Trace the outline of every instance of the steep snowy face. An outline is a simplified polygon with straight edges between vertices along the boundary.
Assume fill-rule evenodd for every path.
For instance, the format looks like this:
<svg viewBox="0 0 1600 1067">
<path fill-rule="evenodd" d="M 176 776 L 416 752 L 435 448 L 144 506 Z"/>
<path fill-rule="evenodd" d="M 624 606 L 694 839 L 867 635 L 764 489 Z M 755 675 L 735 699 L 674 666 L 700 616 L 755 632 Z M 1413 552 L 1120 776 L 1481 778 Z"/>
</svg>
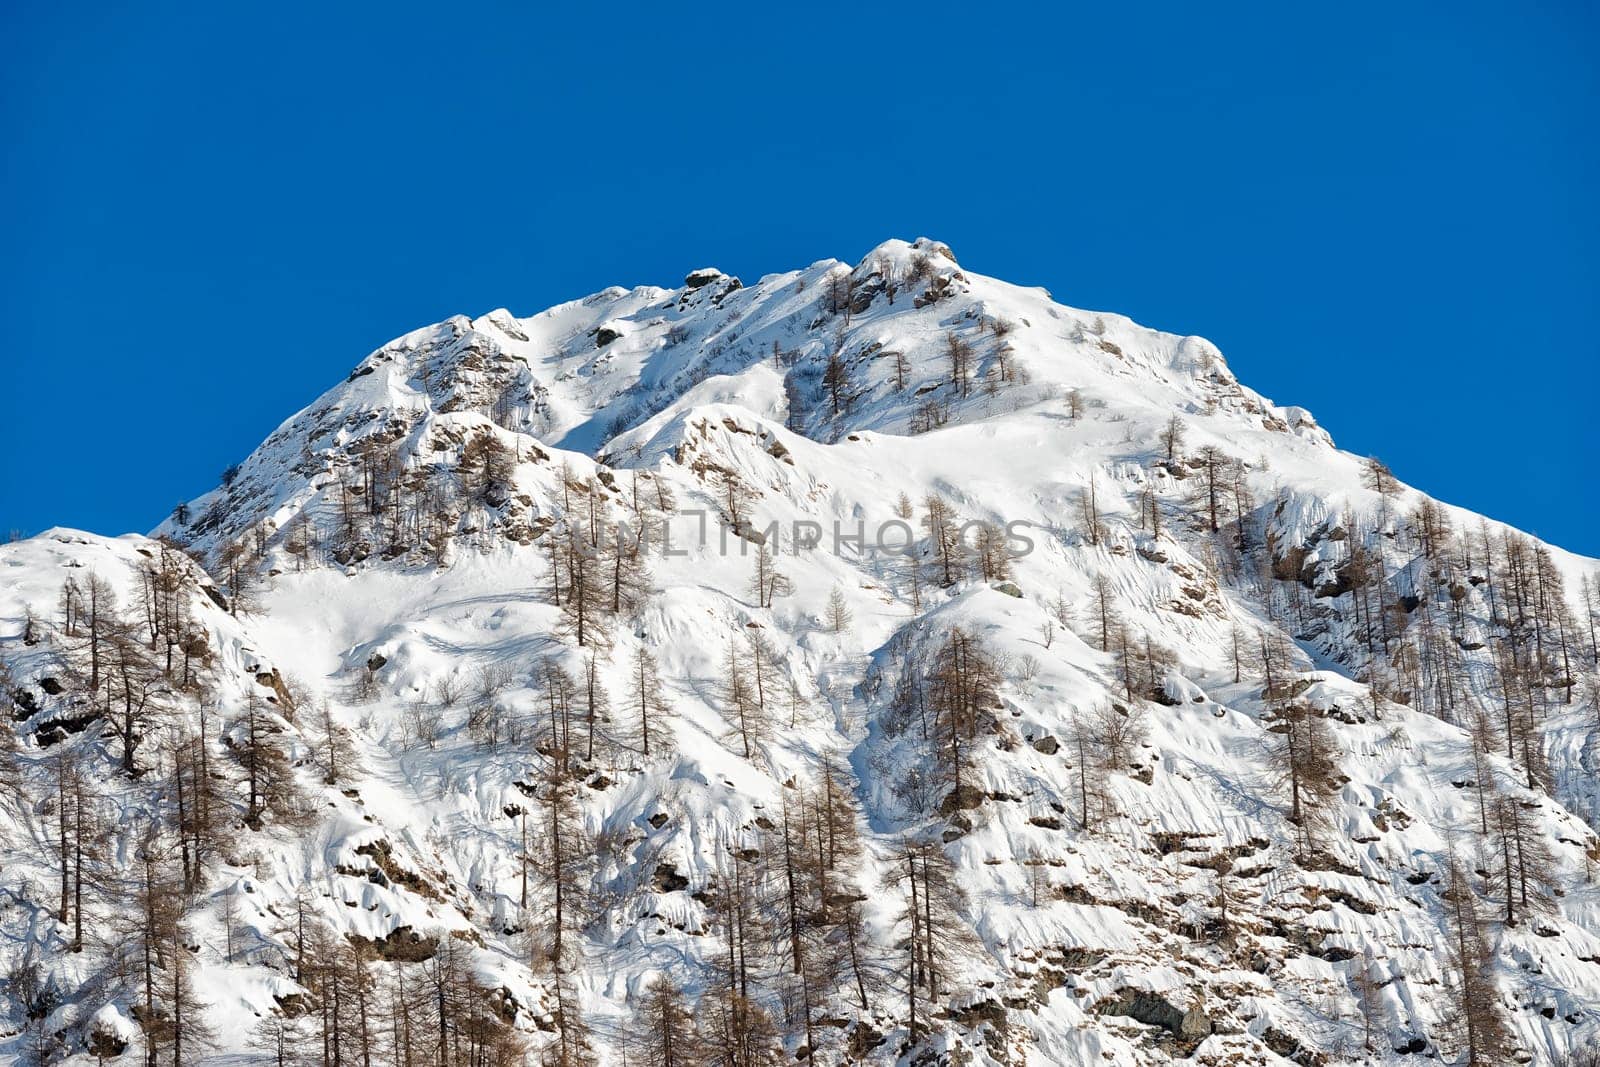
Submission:
<svg viewBox="0 0 1600 1067">
<path fill-rule="evenodd" d="M 804 1058 L 820 1064 L 1407 1063 L 1416 1057 L 1554 1063 L 1600 1034 L 1600 918 L 1595 890 L 1598 564 L 1427 498 L 1374 462 L 1343 454 L 1304 409 L 1277 406 L 1238 383 L 1215 348 L 966 271 L 944 244 L 886 241 L 854 266 L 830 260 L 752 283 L 700 268 L 677 289 L 612 289 L 533 315 L 450 319 L 383 345 L 147 540 L 53 532 L 0 550 L 0 654 L 6 813 L 0 878 L 10 1053 L 47 1058 L 341 1047 L 386 1063 L 682 1063 L 682 1051 L 747 1067 Z"/>
</svg>

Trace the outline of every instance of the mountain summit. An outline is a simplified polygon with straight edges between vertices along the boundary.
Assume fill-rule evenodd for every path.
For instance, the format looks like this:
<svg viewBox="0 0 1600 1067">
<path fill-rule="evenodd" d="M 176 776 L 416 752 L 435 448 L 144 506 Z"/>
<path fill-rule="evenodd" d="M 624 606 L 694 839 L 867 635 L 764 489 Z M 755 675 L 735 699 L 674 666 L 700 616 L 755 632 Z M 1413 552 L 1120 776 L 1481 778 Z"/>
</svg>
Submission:
<svg viewBox="0 0 1600 1067">
<path fill-rule="evenodd" d="M 147 538 L 56 530 L 0 549 L 0 689 L 5 706 L 0 871 L 5 1053 L 22 1062 L 561 1064 L 1280 1064 L 1576 1062 L 1600 1032 L 1596 731 L 1600 726 L 1600 565 L 1408 488 L 1380 461 L 1343 453 L 1304 408 L 1278 406 L 1237 381 L 1218 349 L 965 270 L 948 246 L 924 238 L 748 283 L 708 267 L 673 288 L 610 289 L 530 316 L 455 317 L 384 344 Z"/>
</svg>

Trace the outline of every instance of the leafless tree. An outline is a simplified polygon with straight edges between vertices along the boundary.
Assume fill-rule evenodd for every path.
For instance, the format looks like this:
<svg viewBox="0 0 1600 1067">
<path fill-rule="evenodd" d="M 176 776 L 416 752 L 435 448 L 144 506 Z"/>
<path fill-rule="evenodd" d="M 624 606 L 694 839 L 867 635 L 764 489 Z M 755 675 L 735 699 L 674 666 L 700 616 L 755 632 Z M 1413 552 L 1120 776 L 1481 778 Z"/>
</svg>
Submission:
<svg viewBox="0 0 1600 1067">
<path fill-rule="evenodd" d="M 1165 454 L 1165 462 L 1169 468 L 1173 466 L 1184 443 L 1187 435 L 1185 425 L 1177 415 L 1172 415 L 1159 434 L 1159 442 Z"/>
<path fill-rule="evenodd" d="M 1442 900 L 1445 909 L 1447 937 L 1444 944 L 1452 1011 L 1446 1021 L 1449 1033 L 1466 1054 L 1468 1067 L 1483 1067 L 1511 1062 L 1515 1046 L 1513 1036 L 1505 1019 L 1493 974 L 1493 958 L 1473 891 L 1452 848 L 1448 856 Z"/>
<path fill-rule="evenodd" d="M 849 628 L 853 620 L 853 613 L 843 592 L 839 587 L 835 586 L 830 594 L 826 610 L 826 620 L 830 632 L 837 634 L 843 632 Z"/>
</svg>

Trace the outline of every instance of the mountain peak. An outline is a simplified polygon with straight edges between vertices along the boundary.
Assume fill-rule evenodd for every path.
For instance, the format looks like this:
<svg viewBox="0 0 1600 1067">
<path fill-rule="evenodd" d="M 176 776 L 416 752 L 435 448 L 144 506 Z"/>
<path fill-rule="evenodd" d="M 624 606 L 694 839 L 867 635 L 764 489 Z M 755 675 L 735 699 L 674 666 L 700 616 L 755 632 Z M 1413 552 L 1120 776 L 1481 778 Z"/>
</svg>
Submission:
<svg viewBox="0 0 1600 1067">
<path fill-rule="evenodd" d="M 744 283 L 703 267 L 677 288 L 613 288 L 536 313 L 456 316 L 385 343 L 156 532 L 110 540 L 62 530 L 0 549 L 0 778 L 17 801 L 0 814 L 5 972 L 40 994 L 0 1046 L 53 1034 L 69 1057 L 116 1056 L 166 1039 L 147 1019 L 209 1018 L 225 1056 L 362 1040 L 336 1004 L 366 1003 L 375 1062 L 469 1033 L 487 1063 L 591 1049 L 604 1064 L 660 1057 L 622 1037 L 672 1027 L 677 1048 L 741 1050 L 741 1063 L 1318 1063 L 1459 1059 L 1466 1010 L 1527 1059 L 1592 1042 L 1600 1008 L 1600 916 L 1589 882 L 1600 816 L 1591 763 L 1600 697 L 1600 566 L 1409 488 L 1380 462 L 1339 451 L 1304 408 L 1279 406 L 1240 384 L 1215 347 L 964 270 L 943 244 L 920 238 Z M 170 901 L 145 988 L 119 937 L 75 934 L 151 908 L 156 884 Z"/>
<path fill-rule="evenodd" d="M 1121 317 L 1066 308 L 1040 292 L 965 273 L 942 242 L 885 240 L 852 268 L 831 260 L 748 286 L 712 267 L 691 271 L 680 289 L 614 287 L 522 319 L 501 308 L 473 320 L 459 315 L 392 340 L 359 363 L 344 383 L 292 418 L 238 469 L 245 482 L 189 503 L 186 510 L 201 517 L 191 532 L 165 523 L 165 534 L 207 538 L 219 523 L 230 533 L 268 518 L 279 531 L 288 519 L 282 474 L 296 469 L 302 482 L 289 496 L 359 463 L 354 456 L 376 443 L 406 442 L 402 464 L 430 466 L 448 458 L 459 430 L 441 437 L 430 430 L 443 416 L 480 417 L 543 448 L 556 447 L 629 465 L 659 427 L 696 404 L 736 397 L 764 417 L 826 442 L 859 431 L 918 433 L 1050 403 L 1073 391 L 1092 390 L 1163 417 L 1171 410 L 1331 443 L 1303 408 L 1279 408 L 1239 384 L 1210 342 L 1145 329 Z M 231 500 L 245 505 L 226 519 L 213 507 Z M 264 465 L 268 486 L 254 475 Z"/>
</svg>

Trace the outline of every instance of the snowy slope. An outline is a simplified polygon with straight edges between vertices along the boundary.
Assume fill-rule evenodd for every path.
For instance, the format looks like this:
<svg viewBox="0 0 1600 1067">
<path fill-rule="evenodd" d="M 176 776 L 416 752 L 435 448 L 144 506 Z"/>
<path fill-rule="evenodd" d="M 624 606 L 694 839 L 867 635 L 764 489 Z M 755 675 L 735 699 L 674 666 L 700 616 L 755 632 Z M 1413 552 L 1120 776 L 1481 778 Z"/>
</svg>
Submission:
<svg viewBox="0 0 1600 1067">
<path fill-rule="evenodd" d="M 1446 885 L 1453 852 L 1482 914 L 1490 987 L 1523 1061 L 1556 1063 L 1600 1034 L 1600 912 L 1590 869 L 1599 852 L 1592 609 L 1580 594 L 1600 566 L 1374 476 L 1299 408 L 1277 406 L 1236 381 L 1217 349 L 963 270 L 943 244 L 887 241 L 854 266 L 829 260 L 747 285 L 712 269 L 693 272 L 681 289 L 611 289 L 521 320 L 502 310 L 419 329 L 381 347 L 147 539 L 54 532 L 0 550 L 0 640 L 17 706 L 1 887 L 11 1054 L 87 1057 L 96 1040 L 139 1050 L 142 987 L 112 929 L 149 828 L 174 817 L 168 767 L 205 712 L 230 831 L 186 903 L 191 978 L 216 1036 L 193 1062 L 272 1062 L 256 1035 L 275 1019 L 309 1042 L 317 998 L 291 951 L 297 907 L 345 943 L 369 946 L 373 972 L 429 974 L 450 945 L 532 1056 L 548 1056 L 581 1014 L 602 1063 L 637 1062 L 649 987 L 662 974 L 680 984 L 704 1025 L 716 1014 L 733 893 L 752 895 L 753 1000 L 774 1019 L 773 1054 L 832 1063 L 1398 1063 L 1463 1055 Z M 121 740 L 84 680 L 87 638 L 62 617 L 62 582 L 98 574 L 137 620 L 163 540 L 193 554 L 173 564 L 184 624 L 208 652 L 192 683 L 157 685 L 136 776 L 120 772 Z M 797 993 L 783 917 L 785 826 L 801 819 L 826 776 L 838 775 L 861 843 L 834 896 L 857 902 L 865 963 Z M 546 781 L 553 666 L 610 694 L 573 753 L 583 904 L 560 976 L 537 941 L 554 878 L 541 866 L 524 896 L 526 819 Z M 614 525 L 650 533 L 647 591 L 620 611 L 601 610 L 581 647 L 551 585 L 552 550 Z M 100 785 L 90 915 L 105 932 L 76 952 L 58 902 L 57 755 L 70 750 Z M 944 988 L 907 988 L 906 844 L 929 843 L 954 872 Z M 977 643 L 996 676 L 969 704 L 963 738 L 923 733 L 925 681 L 949 661 L 953 633 Z M 1290 714 L 1320 722 L 1334 742 L 1333 769 L 1313 784 L 1318 840 L 1292 818 L 1279 757 Z M 1014 526 L 1029 548 L 988 573 L 971 550 L 951 570 L 925 522 L 931 493 L 961 521 Z M 1542 869 L 1516 922 L 1501 922 L 1503 838 L 1483 833 L 1485 794 L 1506 798 Z M 297 796 L 252 818 L 239 730 L 261 705 Z M 742 731 L 725 664 L 751 656 L 751 634 L 764 638 L 764 728 Z M 646 755 L 632 704 L 640 650 L 654 656 L 662 681 L 655 748 Z M 1474 749 L 1472 721 L 1526 699 L 1538 753 L 1499 733 Z M 839 952 L 846 906 L 820 888 L 813 957 Z M 1507 547 L 1537 578 L 1532 620 L 1505 607 Z M 1509 698 L 1494 656 L 1530 634 L 1539 660 Z M 763 539 L 788 585 L 769 598 L 753 591 Z M 1116 612 L 1131 652 L 1105 647 L 1101 606 Z M 323 767 L 330 724 L 349 749 L 337 777 Z M 1270 692 L 1259 659 L 1273 639 L 1287 644 Z M 953 784 L 937 774 L 947 743 L 965 753 Z M 1127 723 L 1125 744 L 1107 745 L 1104 723 Z"/>
</svg>

